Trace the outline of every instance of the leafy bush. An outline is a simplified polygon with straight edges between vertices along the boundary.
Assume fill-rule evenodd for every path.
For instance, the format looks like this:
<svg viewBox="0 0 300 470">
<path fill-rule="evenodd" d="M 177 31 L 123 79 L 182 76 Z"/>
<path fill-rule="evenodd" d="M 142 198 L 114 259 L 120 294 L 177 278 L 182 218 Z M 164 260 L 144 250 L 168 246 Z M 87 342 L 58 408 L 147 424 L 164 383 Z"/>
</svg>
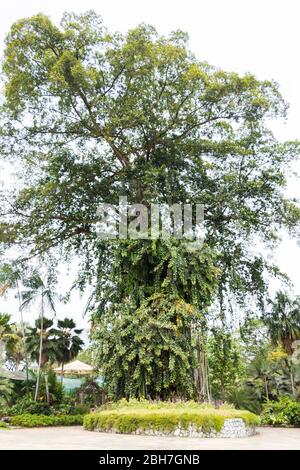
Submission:
<svg viewBox="0 0 300 470">
<path fill-rule="evenodd" d="M 250 387 L 244 386 L 238 387 L 238 386 L 231 389 L 229 393 L 227 399 L 228 397 L 229 402 L 233 404 L 235 408 L 240 409 L 248 410 L 256 414 L 260 414 L 262 410 L 262 406 L 254 391 Z"/>
<path fill-rule="evenodd" d="M 131 433 L 139 429 L 154 429 L 164 431 L 173 431 L 179 426 L 186 430 L 191 423 L 198 429 L 208 432 L 215 429 L 218 432 L 222 429 L 225 419 L 232 418 L 242 418 L 247 426 L 254 426 L 259 424 L 259 418 L 255 415 L 247 411 L 241 411 L 230 408 L 224 408 L 216 409 L 210 405 L 200 405 L 192 401 L 175 403 L 166 402 L 152 403 L 134 400 L 128 402 L 121 400 L 120 402 L 107 404 L 102 407 L 95 412 L 84 417 L 84 428 L 91 430 L 95 430 L 107 431 L 113 429 L 121 433 Z"/>
<path fill-rule="evenodd" d="M 83 415 L 62 415 L 58 416 L 38 415 L 33 415 L 28 413 L 26 414 L 19 415 L 11 417 L 10 423 L 15 426 L 32 427 L 58 426 L 62 426 L 81 425 L 83 424 Z"/>
<path fill-rule="evenodd" d="M 8 424 L 2 421 L 0 421 L 0 428 L 3 428 L 8 429 L 9 428 Z"/>
<path fill-rule="evenodd" d="M 72 402 L 70 403 L 58 404 L 50 405 L 44 402 L 36 402 L 29 398 L 25 397 L 18 400 L 14 405 L 10 407 L 6 407 L 1 409 L 1 416 L 13 416 L 26 414 L 35 415 L 59 416 L 64 415 L 81 415 L 89 413 L 90 409 L 87 405 L 76 404 Z"/>
<path fill-rule="evenodd" d="M 264 424 L 283 426 L 289 425 L 296 426 L 300 426 L 300 403 L 293 399 L 289 397 L 283 397 L 278 401 L 270 401 L 263 406 L 263 412 L 261 417 L 263 425 Z"/>
<path fill-rule="evenodd" d="M 43 402 L 36 402 L 31 399 L 24 397 L 16 402 L 16 404 L 12 406 L 8 409 L 6 414 L 10 416 L 26 414 L 43 415 L 50 415 L 50 407 L 47 403 Z"/>
<path fill-rule="evenodd" d="M 57 380 L 57 376 L 56 375 L 53 371 L 49 371 L 48 374 L 48 384 L 51 404 L 58 404 L 62 402 L 63 400 L 64 394 L 64 390 L 62 384 Z M 44 374 L 41 374 L 41 380 L 39 394 L 40 398 L 44 400 L 45 402 L 47 398 L 46 395 L 46 387 L 45 378 Z"/>
</svg>

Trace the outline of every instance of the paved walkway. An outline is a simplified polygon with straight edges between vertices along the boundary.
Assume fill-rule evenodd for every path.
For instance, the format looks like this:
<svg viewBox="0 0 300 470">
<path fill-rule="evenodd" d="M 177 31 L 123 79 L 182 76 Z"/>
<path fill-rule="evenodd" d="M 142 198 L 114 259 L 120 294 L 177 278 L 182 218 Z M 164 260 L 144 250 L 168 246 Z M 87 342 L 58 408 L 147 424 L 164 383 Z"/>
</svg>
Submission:
<svg viewBox="0 0 300 470">
<path fill-rule="evenodd" d="M 88 449 L 104 450 L 111 449 L 141 449 L 148 450 L 171 449 L 192 449 L 196 450 L 213 449 L 300 449 L 300 428 L 296 429 L 272 428 L 259 428 L 259 434 L 248 438 L 230 439 L 187 438 L 140 436 L 92 432 L 86 431 L 81 427 L 57 427 L 22 429 L 16 429 L 10 430 L 0 429 L 0 449 L 52 449 L 50 450 L 63 449 L 79 450 Z"/>
</svg>

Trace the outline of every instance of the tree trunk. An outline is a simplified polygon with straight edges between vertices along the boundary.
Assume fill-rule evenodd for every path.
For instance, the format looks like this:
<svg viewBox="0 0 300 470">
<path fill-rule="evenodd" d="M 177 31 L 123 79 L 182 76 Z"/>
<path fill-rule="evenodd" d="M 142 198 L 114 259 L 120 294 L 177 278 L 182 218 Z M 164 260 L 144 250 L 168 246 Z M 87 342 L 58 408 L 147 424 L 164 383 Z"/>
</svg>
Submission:
<svg viewBox="0 0 300 470">
<path fill-rule="evenodd" d="M 42 293 L 42 302 L 41 313 L 40 336 L 39 353 L 39 357 L 37 373 L 37 379 L 36 384 L 35 395 L 34 400 L 37 401 L 39 391 L 40 381 L 40 373 L 42 360 L 43 342 L 43 327 L 44 311 L 43 294 L 43 290 Z"/>
<path fill-rule="evenodd" d="M 265 375 L 264 379 L 265 385 L 266 399 L 269 400 L 269 396 L 268 387 L 267 378 Z"/>
<path fill-rule="evenodd" d="M 63 386 L 63 380 L 64 368 L 64 364 L 62 361 L 61 368 L 61 386 Z"/>
<path fill-rule="evenodd" d="M 46 396 L 46 400 L 49 405 L 50 403 L 50 397 L 49 390 L 48 375 L 48 371 L 46 371 L 45 374 L 45 382 Z"/>
<path fill-rule="evenodd" d="M 196 392 L 198 401 L 205 402 L 211 402 L 211 397 L 209 385 L 208 366 L 205 352 L 201 349 L 200 338 L 198 334 L 197 339 L 196 347 L 197 351 L 197 361 L 198 367 L 194 371 L 194 379 Z"/>
<path fill-rule="evenodd" d="M 26 376 L 26 388 L 28 394 L 29 392 L 29 382 L 28 361 L 28 356 L 26 348 L 26 338 L 24 320 L 23 318 L 22 305 L 21 297 L 18 280 L 16 283 L 18 300 L 19 306 L 20 319 L 22 334 L 24 353 L 25 364 Z"/>
</svg>

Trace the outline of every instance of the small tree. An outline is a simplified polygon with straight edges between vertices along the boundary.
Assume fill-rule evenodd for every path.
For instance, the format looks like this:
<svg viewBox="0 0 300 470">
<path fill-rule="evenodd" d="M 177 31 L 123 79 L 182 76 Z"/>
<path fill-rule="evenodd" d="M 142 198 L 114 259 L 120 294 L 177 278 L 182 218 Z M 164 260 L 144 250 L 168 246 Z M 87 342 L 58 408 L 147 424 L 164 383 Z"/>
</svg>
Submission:
<svg viewBox="0 0 300 470">
<path fill-rule="evenodd" d="M 213 329 L 211 338 L 209 340 L 209 367 L 213 397 L 223 401 L 226 399 L 227 395 L 236 384 L 238 379 L 242 374 L 242 362 L 237 342 L 230 332 L 223 328 L 219 327 Z"/>
<path fill-rule="evenodd" d="M 79 336 L 83 330 L 81 329 L 76 329 L 76 325 L 74 321 L 68 317 L 63 320 L 58 320 L 57 324 L 57 328 L 55 332 L 57 344 L 57 359 L 61 366 L 61 383 L 63 380 L 64 364 L 75 358 L 82 349 L 84 344 L 83 340 Z"/>
<path fill-rule="evenodd" d="M 35 400 L 37 400 L 39 391 L 40 379 L 40 373 L 41 369 L 44 369 L 45 375 L 45 383 L 47 399 L 47 402 L 51 401 L 49 397 L 48 376 L 48 371 L 46 370 L 46 366 L 56 361 L 58 353 L 58 347 L 55 336 L 55 331 L 53 328 L 53 321 L 44 317 L 36 320 L 35 323 L 35 327 L 29 329 L 26 341 L 27 349 L 30 354 L 32 359 L 38 362 L 37 383 L 35 394 Z M 41 347 L 41 342 L 42 344 L 42 350 Z"/>
</svg>

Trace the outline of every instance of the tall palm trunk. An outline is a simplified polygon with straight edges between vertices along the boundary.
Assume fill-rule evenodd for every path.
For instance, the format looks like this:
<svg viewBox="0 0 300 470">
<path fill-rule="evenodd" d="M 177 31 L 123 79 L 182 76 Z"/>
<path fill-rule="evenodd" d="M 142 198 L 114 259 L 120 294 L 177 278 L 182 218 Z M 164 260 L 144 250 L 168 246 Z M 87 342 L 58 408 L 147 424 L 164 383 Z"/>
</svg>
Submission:
<svg viewBox="0 0 300 470">
<path fill-rule="evenodd" d="M 49 405 L 50 403 L 50 396 L 49 389 L 48 374 L 48 370 L 46 370 L 45 373 L 45 382 L 46 396 L 46 400 Z"/>
<path fill-rule="evenodd" d="M 27 394 L 29 390 L 29 382 L 28 361 L 28 356 L 26 348 L 26 337 L 24 321 L 23 316 L 22 306 L 22 302 L 18 280 L 16 283 L 17 288 L 17 292 L 19 307 L 20 319 L 22 335 L 23 344 L 24 352 L 25 365 L 26 375 L 26 384 Z"/>
<path fill-rule="evenodd" d="M 61 386 L 63 386 L 63 381 L 64 367 L 64 362 L 62 362 L 61 365 Z"/>
<path fill-rule="evenodd" d="M 43 328 L 44 310 L 43 291 L 42 289 L 42 298 L 41 313 L 40 320 L 41 318 L 40 331 L 40 335 L 39 354 L 38 367 L 37 374 L 36 387 L 35 392 L 35 396 L 34 400 L 37 401 L 39 391 L 40 383 L 40 374 L 42 361 L 43 343 Z"/>
<path fill-rule="evenodd" d="M 269 400 L 269 393 L 268 386 L 267 377 L 265 374 L 264 378 L 265 388 L 266 395 L 266 399 Z"/>
</svg>

